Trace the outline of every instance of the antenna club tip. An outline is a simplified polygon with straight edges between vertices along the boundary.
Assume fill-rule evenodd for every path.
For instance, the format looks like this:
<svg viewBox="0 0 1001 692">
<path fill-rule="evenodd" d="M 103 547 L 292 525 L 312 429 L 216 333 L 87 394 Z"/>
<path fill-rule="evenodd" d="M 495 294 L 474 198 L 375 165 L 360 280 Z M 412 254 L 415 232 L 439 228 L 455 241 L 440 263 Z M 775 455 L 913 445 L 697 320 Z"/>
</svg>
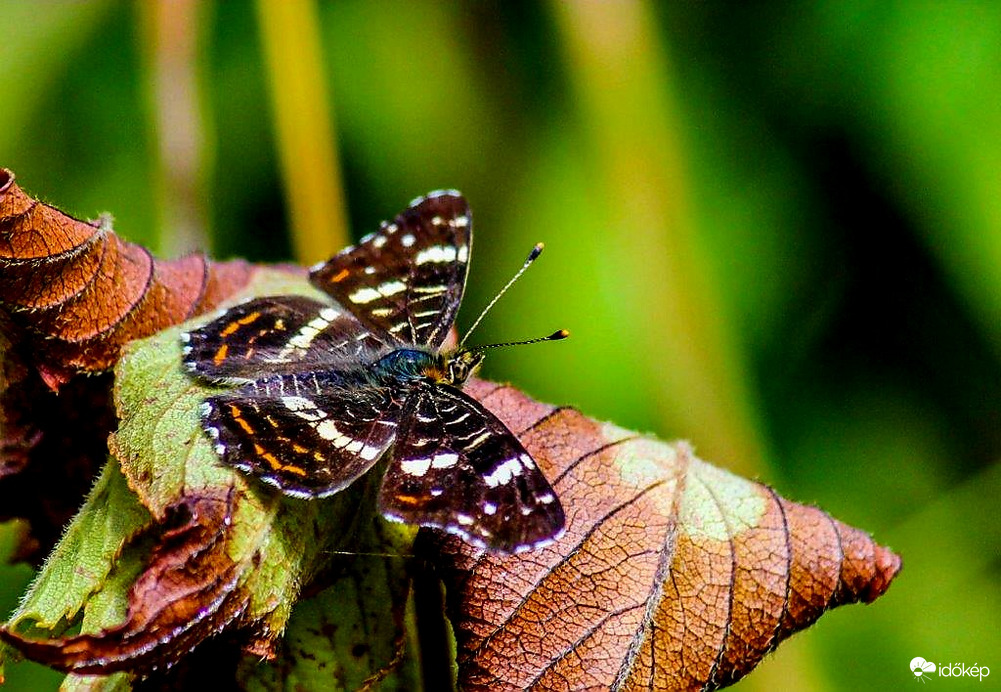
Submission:
<svg viewBox="0 0 1001 692">
<path fill-rule="evenodd" d="M 533 247 L 528 257 L 527 262 L 531 262 L 535 260 L 542 252 L 544 248 L 544 243 L 540 242 Z"/>
<path fill-rule="evenodd" d="M 569 330 L 565 329 L 558 330 L 548 337 L 550 341 L 551 340 L 559 340 L 564 339 L 570 336 Z"/>
</svg>

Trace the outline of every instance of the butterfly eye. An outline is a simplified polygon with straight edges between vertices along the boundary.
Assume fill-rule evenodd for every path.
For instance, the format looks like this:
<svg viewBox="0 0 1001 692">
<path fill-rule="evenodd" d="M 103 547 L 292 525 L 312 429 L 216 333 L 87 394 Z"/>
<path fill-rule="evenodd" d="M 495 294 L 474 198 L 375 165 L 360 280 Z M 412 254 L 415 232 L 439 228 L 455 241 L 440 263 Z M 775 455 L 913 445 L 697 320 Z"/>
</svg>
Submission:
<svg viewBox="0 0 1001 692">
<path fill-rule="evenodd" d="M 462 384 L 467 380 L 474 370 L 484 358 L 483 353 L 468 351 L 464 351 L 450 359 L 448 363 L 448 368 L 450 380 L 453 384 Z"/>
<path fill-rule="evenodd" d="M 455 359 L 449 362 L 449 376 L 451 381 L 456 384 L 461 384 L 469 377 L 469 369 L 467 364 L 463 361 L 459 359 Z"/>
</svg>

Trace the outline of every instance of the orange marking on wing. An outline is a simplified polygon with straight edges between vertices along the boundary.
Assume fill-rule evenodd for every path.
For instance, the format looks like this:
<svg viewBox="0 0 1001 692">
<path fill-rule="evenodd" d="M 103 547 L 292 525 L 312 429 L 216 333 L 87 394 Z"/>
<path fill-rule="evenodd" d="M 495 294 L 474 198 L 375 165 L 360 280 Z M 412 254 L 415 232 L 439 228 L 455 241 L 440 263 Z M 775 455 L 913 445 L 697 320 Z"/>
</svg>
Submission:
<svg viewBox="0 0 1001 692">
<path fill-rule="evenodd" d="M 226 357 L 228 353 L 228 344 L 223 343 L 219 348 L 213 357 L 213 361 L 215 365 L 220 365 Z"/>
<path fill-rule="evenodd" d="M 337 274 L 331 278 L 331 282 L 336 283 L 341 281 L 351 274 L 347 268 L 343 269 Z"/>
<path fill-rule="evenodd" d="M 235 332 L 241 327 L 256 321 L 261 315 L 261 311 L 255 311 L 244 317 L 231 323 L 220 332 L 220 335 L 224 337 L 228 336 Z"/>
<path fill-rule="evenodd" d="M 283 464 L 273 455 L 265 452 L 264 457 L 274 469 L 292 473 L 304 478 L 308 475 L 306 471 L 300 467 L 290 464 Z"/>
<path fill-rule="evenodd" d="M 244 419 L 235 405 L 231 404 L 229 406 L 231 415 L 239 426 L 248 434 L 254 434 L 254 430 Z M 259 446 L 255 444 L 255 448 L 260 449 Z"/>
<path fill-rule="evenodd" d="M 415 496 L 398 494 L 395 497 L 396 500 L 404 504 L 412 505 L 416 505 L 419 503 L 419 499 Z"/>
<path fill-rule="evenodd" d="M 288 464 L 284 464 L 273 454 L 264 450 L 259 444 L 255 443 L 254 446 L 256 454 L 266 460 L 273 470 L 277 470 L 286 471 L 304 477 L 308 475 L 306 471 L 300 467 Z"/>
</svg>

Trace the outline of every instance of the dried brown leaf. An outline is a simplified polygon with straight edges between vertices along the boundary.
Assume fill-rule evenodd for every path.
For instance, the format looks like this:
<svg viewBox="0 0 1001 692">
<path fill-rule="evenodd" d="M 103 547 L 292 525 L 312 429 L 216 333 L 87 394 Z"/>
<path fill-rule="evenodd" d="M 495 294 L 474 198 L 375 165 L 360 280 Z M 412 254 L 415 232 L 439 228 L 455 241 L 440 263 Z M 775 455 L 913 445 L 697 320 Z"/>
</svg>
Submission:
<svg viewBox="0 0 1001 692">
<path fill-rule="evenodd" d="M 155 260 L 147 249 L 123 240 L 112 231 L 108 218 L 93 223 L 77 220 L 26 195 L 15 183 L 13 173 L 0 169 L 0 303 L 8 314 L 33 365 L 54 391 L 76 374 L 106 371 L 117 362 L 122 347 L 129 341 L 150 335 L 214 307 L 220 299 L 245 285 L 253 270 L 246 262 L 212 263 L 199 254 L 172 260 Z"/>
<path fill-rule="evenodd" d="M 105 372 L 117 362 L 123 346 L 131 340 L 145 337 L 214 307 L 248 283 L 256 269 L 242 261 L 215 263 L 198 254 L 170 261 L 154 260 L 146 249 L 118 238 L 107 221 L 82 222 L 28 196 L 15 184 L 13 172 L 0 168 L 0 509 L 0 519 L 27 518 L 32 536 L 21 547 L 19 557 L 36 560 L 54 544 L 61 527 L 75 511 L 107 455 L 105 441 L 115 424 L 110 395 L 111 377 L 81 377 Z"/>
<path fill-rule="evenodd" d="M 470 389 L 516 432 L 551 479 L 568 512 L 567 534 L 551 547 L 523 556 L 502 557 L 473 551 L 459 540 L 441 540 L 450 614 L 457 637 L 460 687 L 472 690 L 635 689 L 694 690 L 723 688 L 741 678 L 784 638 L 814 622 L 827 609 L 847 603 L 870 602 L 882 594 L 900 568 L 900 557 L 821 511 L 784 500 L 768 487 L 730 475 L 697 459 L 686 444 L 669 445 L 594 422 L 572 409 L 557 409 L 534 402 L 512 388 L 473 383 Z"/>
<path fill-rule="evenodd" d="M 238 618 L 247 607 L 248 596 L 235 588 L 242 572 L 228 554 L 229 525 L 232 512 L 232 495 L 186 497 L 172 508 L 166 522 L 157 525 L 152 553 L 148 564 L 129 590 L 127 615 L 120 626 L 93 634 L 38 639 L 7 628 L 0 628 L 0 637 L 34 660 L 66 672 L 104 674 L 122 670 L 137 671 L 148 670 L 175 660 Z"/>
</svg>

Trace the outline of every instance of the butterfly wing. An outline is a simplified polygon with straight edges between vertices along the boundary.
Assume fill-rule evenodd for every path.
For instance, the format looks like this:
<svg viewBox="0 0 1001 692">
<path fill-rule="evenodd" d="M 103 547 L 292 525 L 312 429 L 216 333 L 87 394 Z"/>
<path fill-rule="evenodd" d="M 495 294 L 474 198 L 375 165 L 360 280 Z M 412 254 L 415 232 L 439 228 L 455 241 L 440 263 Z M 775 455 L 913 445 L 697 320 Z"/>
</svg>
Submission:
<svg viewBox="0 0 1001 692">
<path fill-rule="evenodd" d="M 384 388 L 359 388 L 343 374 L 329 371 L 278 376 L 257 381 L 227 393 L 207 398 L 202 409 L 202 425 L 216 445 L 216 451 L 224 463 L 251 474 L 279 488 L 286 494 L 302 497 L 323 497 L 342 490 L 372 467 L 392 443 L 396 433 L 400 405 Z"/>
<path fill-rule="evenodd" d="M 388 335 L 399 344 L 412 344 L 438 348 L 443 342 L 456 316 L 465 286 L 471 240 L 471 214 L 465 199 L 455 191 L 440 191 L 416 200 L 391 223 L 384 223 L 378 231 L 366 237 L 356 246 L 347 248 L 311 272 L 310 281 L 331 296 L 375 332 Z"/>
<path fill-rule="evenodd" d="M 185 367 L 193 374 L 213 381 L 248 382 L 265 376 L 320 368 L 337 369 L 339 365 L 357 364 L 364 358 L 377 357 L 388 350 L 385 341 L 371 331 L 346 310 L 305 297 L 287 295 L 254 299 L 235 306 L 213 321 L 182 335 Z"/>
<path fill-rule="evenodd" d="M 552 488 L 529 454 L 510 430 L 483 406 L 459 390 L 448 387 L 418 384 L 405 403 L 392 460 L 385 474 L 380 493 L 380 510 L 388 519 L 435 527 L 460 536 L 474 545 L 505 553 L 521 552 L 551 542 L 562 533 L 565 522 L 563 509 Z"/>
</svg>

